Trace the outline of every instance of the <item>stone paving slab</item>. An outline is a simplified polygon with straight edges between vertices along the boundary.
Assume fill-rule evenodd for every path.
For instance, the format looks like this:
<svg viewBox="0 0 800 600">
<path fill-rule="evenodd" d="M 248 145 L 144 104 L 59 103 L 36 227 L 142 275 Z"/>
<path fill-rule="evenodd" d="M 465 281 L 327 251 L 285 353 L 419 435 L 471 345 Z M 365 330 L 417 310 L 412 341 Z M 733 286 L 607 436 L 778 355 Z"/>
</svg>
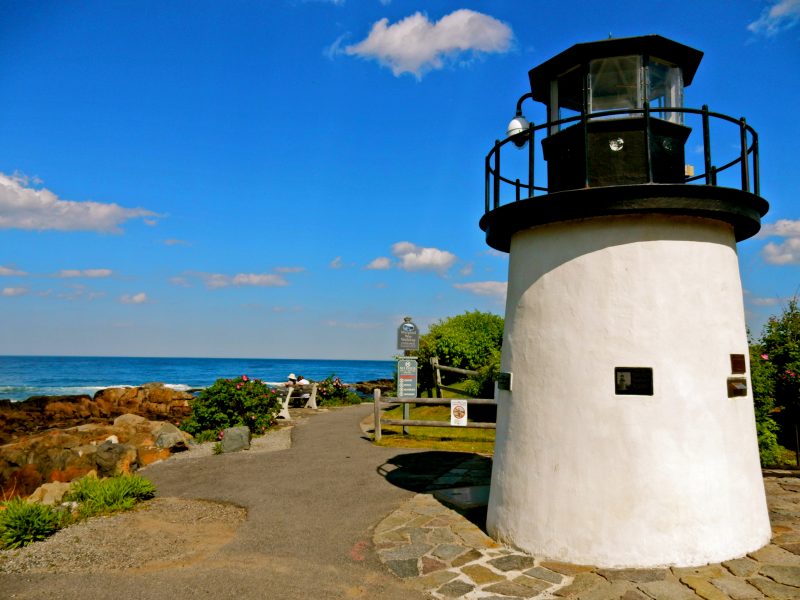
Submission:
<svg viewBox="0 0 800 600">
<path fill-rule="evenodd" d="M 535 599 L 594 600 L 714 600 L 800 600 L 800 479 L 783 474 L 764 478 L 773 529 L 772 543 L 748 555 L 721 563 L 690 568 L 607 569 L 549 561 L 544 557 L 531 556 L 495 542 L 477 525 L 473 505 L 461 514 L 437 500 L 431 493 L 419 493 L 379 523 L 374 532 L 375 549 L 383 563 L 400 578 L 417 581 L 434 599 L 495 600 Z M 430 485 L 430 491 L 441 490 L 444 485 L 486 486 L 490 478 L 490 461 L 480 457 L 470 457 L 451 471 L 442 475 Z"/>
</svg>

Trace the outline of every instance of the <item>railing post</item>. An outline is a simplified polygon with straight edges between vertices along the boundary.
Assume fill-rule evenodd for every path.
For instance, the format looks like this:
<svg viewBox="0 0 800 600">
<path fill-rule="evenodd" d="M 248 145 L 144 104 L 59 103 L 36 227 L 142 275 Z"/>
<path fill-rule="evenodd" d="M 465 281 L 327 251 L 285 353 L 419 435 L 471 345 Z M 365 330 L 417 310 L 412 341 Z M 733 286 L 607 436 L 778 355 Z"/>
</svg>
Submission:
<svg viewBox="0 0 800 600">
<path fill-rule="evenodd" d="M 521 184 L 519 178 L 518 177 L 515 181 L 515 199 L 518 203 L 520 200 L 520 188 Z"/>
<path fill-rule="evenodd" d="M 500 182 L 501 184 L 500 175 L 500 141 L 496 139 L 494 149 L 495 154 L 494 157 L 494 193 L 493 208 L 496 209 L 500 206 Z"/>
<path fill-rule="evenodd" d="M 652 162 L 650 142 L 651 138 L 650 110 L 649 101 L 645 101 L 643 104 L 645 125 L 644 131 L 645 135 L 645 147 L 646 151 L 645 154 L 646 162 L 647 180 L 649 184 L 653 182 Z"/>
<path fill-rule="evenodd" d="M 716 187 L 717 183 L 717 169 L 716 167 L 712 165 L 710 170 L 711 172 L 711 185 Z"/>
<path fill-rule="evenodd" d="M 487 156 L 485 160 L 485 213 L 488 213 L 490 210 L 490 166 L 489 157 Z"/>
<path fill-rule="evenodd" d="M 710 138 L 709 109 L 707 105 L 702 105 L 702 112 L 703 143 L 704 151 L 704 168 L 706 183 L 706 185 L 712 185 L 712 173 L 711 175 L 712 164 Z"/>
<path fill-rule="evenodd" d="M 746 121 L 744 117 L 740 117 L 740 140 L 741 162 L 741 173 L 742 191 L 749 192 L 749 165 L 747 149 L 747 136 Z"/>
<path fill-rule="evenodd" d="M 533 199 L 534 193 L 534 162 L 535 164 L 534 132 L 535 126 L 531 121 L 528 131 L 529 136 L 528 145 L 528 175 L 529 197 Z"/>
<path fill-rule="evenodd" d="M 380 406 L 381 402 L 381 392 L 379 388 L 374 388 L 374 440 L 377 442 L 381 441 L 382 436 L 381 425 L 380 418 L 381 420 L 381 410 Z"/>
<path fill-rule="evenodd" d="M 753 135 L 753 174 L 754 194 L 760 197 L 760 175 L 759 158 L 758 135 L 754 130 Z"/>
</svg>

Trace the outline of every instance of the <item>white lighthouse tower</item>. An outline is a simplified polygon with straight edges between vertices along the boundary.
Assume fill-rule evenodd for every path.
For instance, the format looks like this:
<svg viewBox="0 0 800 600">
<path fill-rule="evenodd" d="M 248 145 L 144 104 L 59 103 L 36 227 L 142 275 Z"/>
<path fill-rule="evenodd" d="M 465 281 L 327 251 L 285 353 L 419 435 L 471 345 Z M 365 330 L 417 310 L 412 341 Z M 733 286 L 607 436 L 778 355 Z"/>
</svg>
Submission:
<svg viewBox="0 0 800 600">
<path fill-rule="evenodd" d="M 690 85 L 703 53 L 660 36 L 650 35 L 575 45 L 530 71 L 531 92 L 521 97 L 506 140 L 498 141 L 486 159 L 486 213 L 480 223 L 490 247 L 509 253 L 508 297 L 498 400 L 497 437 L 487 521 L 491 536 L 536 555 L 567 562 L 610 567 L 690 566 L 736 558 L 767 544 L 771 534 L 759 462 L 749 370 L 748 348 L 736 243 L 757 233 L 769 204 L 759 195 L 757 134 L 744 120 L 683 106 L 683 87 Z M 547 105 L 547 122 L 537 126 L 522 118 L 521 104 L 528 97 Z M 536 185 L 537 133 L 547 162 L 547 184 Z M 686 165 L 684 147 L 704 148 L 696 170 Z M 722 140 L 727 130 L 739 149 L 726 142 L 712 152 L 712 133 Z M 523 157 L 523 177 L 507 170 Z M 527 160 L 514 148 L 528 146 Z"/>
</svg>

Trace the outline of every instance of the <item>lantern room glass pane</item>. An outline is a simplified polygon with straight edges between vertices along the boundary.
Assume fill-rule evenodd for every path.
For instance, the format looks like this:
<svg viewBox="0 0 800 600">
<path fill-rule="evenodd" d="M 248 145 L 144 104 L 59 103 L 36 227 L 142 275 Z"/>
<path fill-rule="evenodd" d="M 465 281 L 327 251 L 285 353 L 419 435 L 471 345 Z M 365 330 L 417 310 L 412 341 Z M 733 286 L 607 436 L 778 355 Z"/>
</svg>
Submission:
<svg viewBox="0 0 800 600">
<path fill-rule="evenodd" d="M 560 120 L 578 116 L 581 114 L 583 103 L 583 80 L 581 68 L 577 67 L 569 71 L 560 75 L 556 81 L 556 104 L 558 111 L 556 119 Z M 561 125 L 558 129 L 563 129 L 575 124 L 574 121 L 566 124 Z"/>
<path fill-rule="evenodd" d="M 634 109 L 642 107 L 642 86 L 641 75 L 642 69 L 641 56 L 625 56 L 623 57 L 614 57 L 592 60 L 590 64 L 590 82 L 589 113 L 628 108 Z"/>
<path fill-rule="evenodd" d="M 648 66 L 648 100 L 655 116 L 679 124 L 683 124 L 683 113 L 664 111 L 656 111 L 657 108 L 670 107 L 679 108 L 683 106 L 683 89 L 682 72 L 680 68 L 652 58 Z"/>
</svg>

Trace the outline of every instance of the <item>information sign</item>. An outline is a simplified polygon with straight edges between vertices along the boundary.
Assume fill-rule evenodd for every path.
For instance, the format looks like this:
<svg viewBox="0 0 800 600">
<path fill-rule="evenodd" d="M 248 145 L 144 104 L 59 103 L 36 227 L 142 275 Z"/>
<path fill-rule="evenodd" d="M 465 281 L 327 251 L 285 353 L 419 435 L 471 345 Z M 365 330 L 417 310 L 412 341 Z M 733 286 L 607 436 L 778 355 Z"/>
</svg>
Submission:
<svg viewBox="0 0 800 600">
<path fill-rule="evenodd" d="M 417 398 L 417 360 L 413 358 L 400 358 L 397 364 L 398 383 L 397 398 Z"/>
<path fill-rule="evenodd" d="M 467 426 L 467 414 L 468 400 L 451 400 L 451 418 L 450 420 L 451 426 Z"/>
<path fill-rule="evenodd" d="M 419 331 L 416 325 L 412 322 L 411 317 L 405 317 L 403 323 L 398 327 L 397 340 L 397 348 L 400 350 L 417 350 L 419 347 Z"/>
</svg>

